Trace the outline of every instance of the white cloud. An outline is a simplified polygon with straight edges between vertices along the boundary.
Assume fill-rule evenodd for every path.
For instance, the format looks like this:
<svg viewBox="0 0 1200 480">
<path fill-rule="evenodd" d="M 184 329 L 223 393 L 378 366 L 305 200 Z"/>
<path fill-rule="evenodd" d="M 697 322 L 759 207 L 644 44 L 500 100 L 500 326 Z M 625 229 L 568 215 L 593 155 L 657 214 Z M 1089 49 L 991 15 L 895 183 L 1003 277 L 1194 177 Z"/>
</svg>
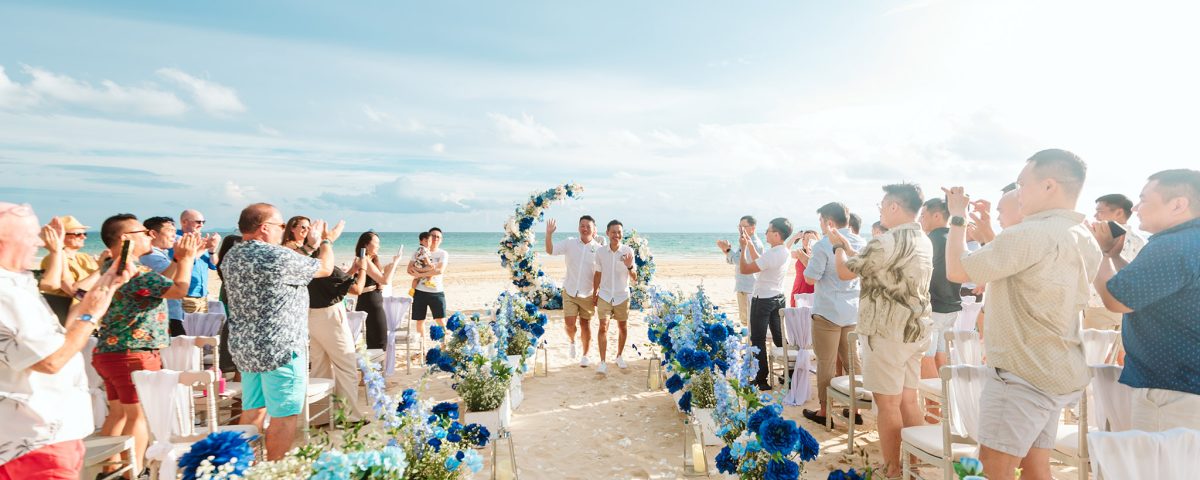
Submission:
<svg viewBox="0 0 1200 480">
<path fill-rule="evenodd" d="M 22 70 L 33 78 L 25 88 L 40 98 L 55 100 L 64 104 L 80 106 L 113 112 L 133 112 L 138 114 L 154 116 L 178 116 L 187 111 L 188 106 L 173 93 L 160 90 L 152 86 L 142 87 L 132 87 L 122 86 L 110 80 L 103 80 L 98 87 L 63 74 L 58 74 L 36 67 L 24 66 Z"/>
<path fill-rule="evenodd" d="M 258 131 L 262 134 L 274 137 L 278 137 L 282 136 L 282 132 L 274 128 L 272 128 L 260 123 L 258 126 Z"/>
<path fill-rule="evenodd" d="M 398 132 L 408 134 L 423 134 L 442 135 L 439 129 L 432 128 L 417 120 L 412 118 L 402 119 L 396 117 L 388 113 L 376 109 L 369 105 L 363 105 L 363 112 L 372 122 Z"/>
<path fill-rule="evenodd" d="M 506 141 L 515 144 L 541 148 L 556 144 L 560 141 L 556 134 L 549 128 L 536 122 L 530 114 L 525 114 L 519 119 L 496 113 L 489 113 L 488 116 L 493 119 L 496 127 Z"/>
<path fill-rule="evenodd" d="M 431 149 L 432 151 L 437 154 L 444 154 L 445 152 L 445 144 L 441 143 L 437 143 L 433 145 L 432 144 Z"/>
<path fill-rule="evenodd" d="M 235 205 L 239 205 L 247 203 L 253 197 L 259 195 L 254 187 L 242 186 L 230 180 L 226 180 L 224 187 L 224 199 Z"/>
<path fill-rule="evenodd" d="M 686 149 L 696 144 L 694 140 L 682 137 L 669 130 L 654 130 L 648 135 L 663 147 L 677 149 Z"/>
<path fill-rule="evenodd" d="M 174 82 L 189 92 L 198 106 L 209 114 L 221 116 L 244 112 L 246 108 L 239 98 L 235 90 L 229 87 L 207 80 L 195 77 L 175 68 L 161 68 L 156 72 L 159 76 Z"/>
<path fill-rule="evenodd" d="M 5 73 L 4 67 L 0 64 L 0 108 L 19 109 L 33 105 L 37 100 L 36 96 L 20 85 L 9 79 Z"/>
</svg>

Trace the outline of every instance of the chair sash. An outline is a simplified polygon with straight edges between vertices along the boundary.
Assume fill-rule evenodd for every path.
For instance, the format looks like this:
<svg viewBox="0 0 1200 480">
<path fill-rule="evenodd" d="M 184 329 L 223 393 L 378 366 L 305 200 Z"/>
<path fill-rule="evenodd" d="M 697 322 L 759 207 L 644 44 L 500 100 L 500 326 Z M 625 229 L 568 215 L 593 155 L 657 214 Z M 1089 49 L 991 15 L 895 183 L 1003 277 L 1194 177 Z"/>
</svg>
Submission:
<svg viewBox="0 0 1200 480">
<path fill-rule="evenodd" d="M 784 309 L 784 319 L 786 326 L 787 344 L 798 347 L 795 364 L 791 379 L 791 386 L 783 402 L 787 405 L 802 405 L 810 398 L 812 386 L 810 379 L 811 370 L 810 357 L 812 324 L 811 303 L 807 306 Z"/>
<path fill-rule="evenodd" d="M 948 353 L 949 365 L 983 365 L 983 360 L 982 343 L 977 332 L 973 330 L 949 330 L 945 335 L 949 341 L 950 347 Z"/>
<path fill-rule="evenodd" d="M 346 316 L 348 326 L 351 332 L 353 341 L 355 345 L 359 342 L 368 313 L 364 311 L 347 311 Z"/>
<path fill-rule="evenodd" d="M 1088 434 L 1088 444 L 1092 469 L 1098 480 L 1137 479 L 1176 479 L 1193 478 L 1200 469 L 1200 431 L 1180 428 L 1161 432 L 1126 431 L 1122 432 L 1092 432 Z"/>
<path fill-rule="evenodd" d="M 185 419 L 184 412 L 190 412 L 191 404 L 191 388 L 179 383 L 180 372 L 172 370 L 161 370 L 157 371 L 136 371 L 132 373 L 132 379 L 140 399 L 140 404 L 146 418 L 153 440 L 145 454 L 146 460 L 156 460 L 160 462 L 160 478 L 176 479 L 176 471 L 180 453 L 171 441 L 172 435 L 183 435 L 191 432 L 192 428 L 190 415 Z"/>
<path fill-rule="evenodd" d="M 1108 364 L 1120 338 L 1120 332 L 1112 330 L 1083 329 L 1081 333 L 1081 337 L 1086 361 L 1088 365 Z"/>
<path fill-rule="evenodd" d="M 983 303 L 973 302 L 963 304 L 953 328 L 956 330 L 975 330 L 978 316 L 984 305 Z"/>
<path fill-rule="evenodd" d="M 180 371 L 203 370 L 202 355 L 202 349 L 196 346 L 195 342 L 196 336 L 182 336 L 172 337 L 169 346 L 160 351 L 164 368 L 172 370 Z"/>
<path fill-rule="evenodd" d="M 814 294 L 810 293 L 802 293 L 800 294 L 794 294 L 794 300 L 796 307 L 812 307 L 814 303 Z"/>
<path fill-rule="evenodd" d="M 98 342 L 97 337 L 89 337 L 87 345 L 82 352 L 89 391 L 92 401 L 92 407 L 94 424 L 98 426 L 103 424 L 107 416 L 108 411 L 107 406 L 107 398 L 103 380 L 95 369 L 92 363 L 93 356 L 93 352 Z"/>
<path fill-rule="evenodd" d="M 385 377 L 394 374 L 396 347 L 396 334 L 397 330 L 404 326 L 412 303 L 412 298 L 407 296 L 400 296 L 398 297 L 384 297 L 384 308 L 386 315 L 387 328 L 386 335 L 386 352 L 383 373 Z"/>
<path fill-rule="evenodd" d="M 218 312 L 202 313 L 186 313 L 183 322 L 185 331 L 187 335 L 198 336 L 219 336 L 221 328 L 226 319 L 226 316 L 223 309 Z"/>
<path fill-rule="evenodd" d="M 1132 429 L 1132 404 L 1133 388 L 1118 382 L 1123 367 L 1113 365 L 1091 365 L 1092 374 L 1093 403 L 1088 404 L 1094 406 L 1095 418 L 1094 423 L 1107 431 L 1124 431 Z"/>
<path fill-rule="evenodd" d="M 949 416 L 951 433 L 958 436 L 978 440 L 979 406 L 980 398 L 987 375 L 995 375 L 994 370 L 988 367 L 971 365 L 956 365 L 944 367 L 950 369 L 951 374 L 948 384 L 948 392 L 951 405 Z"/>
<path fill-rule="evenodd" d="M 225 306 L 223 302 L 219 300 L 208 300 L 208 313 L 225 313 Z"/>
</svg>

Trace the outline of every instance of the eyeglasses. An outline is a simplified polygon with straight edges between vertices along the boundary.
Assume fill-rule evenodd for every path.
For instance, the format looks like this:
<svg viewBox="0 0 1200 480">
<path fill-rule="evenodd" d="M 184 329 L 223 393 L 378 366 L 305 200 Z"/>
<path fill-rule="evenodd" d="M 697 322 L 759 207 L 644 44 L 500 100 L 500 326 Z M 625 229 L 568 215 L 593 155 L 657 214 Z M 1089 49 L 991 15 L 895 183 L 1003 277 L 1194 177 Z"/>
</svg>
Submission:
<svg viewBox="0 0 1200 480">
<path fill-rule="evenodd" d="M 85 232 L 83 233 L 66 233 L 66 236 L 71 237 L 80 237 L 85 238 L 89 235 Z"/>
<path fill-rule="evenodd" d="M 206 220 L 193 220 L 192 222 L 197 224 L 202 225 L 206 223 Z"/>
<path fill-rule="evenodd" d="M 151 230 L 145 229 L 146 230 L 142 230 L 126 232 L 125 231 L 124 235 L 129 235 L 144 234 L 148 236 L 151 234 Z"/>
</svg>

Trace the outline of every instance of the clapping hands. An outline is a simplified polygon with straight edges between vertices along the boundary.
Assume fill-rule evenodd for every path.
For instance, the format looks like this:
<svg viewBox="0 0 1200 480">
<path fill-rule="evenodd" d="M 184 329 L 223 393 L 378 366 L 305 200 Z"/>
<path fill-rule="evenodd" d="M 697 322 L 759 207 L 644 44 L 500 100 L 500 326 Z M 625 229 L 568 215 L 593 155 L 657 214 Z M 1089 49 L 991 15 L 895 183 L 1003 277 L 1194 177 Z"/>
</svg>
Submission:
<svg viewBox="0 0 1200 480">
<path fill-rule="evenodd" d="M 42 228 L 39 236 L 47 250 L 52 252 L 60 250 L 64 247 L 65 228 L 60 217 L 54 217 L 47 225 Z"/>
<path fill-rule="evenodd" d="M 960 186 L 956 186 L 948 188 L 942 187 L 943 192 L 945 192 L 947 208 L 951 216 L 966 217 L 968 206 L 971 203 L 969 195 L 966 194 L 964 188 Z"/>
<path fill-rule="evenodd" d="M 175 259 L 182 262 L 193 260 L 201 248 L 202 244 L 206 241 L 201 238 L 200 234 L 196 232 L 184 233 L 176 242 L 174 247 Z"/>
</svg>

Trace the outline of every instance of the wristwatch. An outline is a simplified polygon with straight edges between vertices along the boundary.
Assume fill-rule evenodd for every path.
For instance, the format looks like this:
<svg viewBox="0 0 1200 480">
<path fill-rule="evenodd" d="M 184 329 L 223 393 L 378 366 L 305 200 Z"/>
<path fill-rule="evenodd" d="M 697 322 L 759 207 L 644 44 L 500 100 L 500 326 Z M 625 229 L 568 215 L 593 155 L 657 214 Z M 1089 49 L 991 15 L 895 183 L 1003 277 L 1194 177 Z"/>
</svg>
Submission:
<svg viewBox="0 0 1200 480">
<path fill-rule="evenodd" d="M 93 316 L 85 313 L 77 317 L 80 321 L 88 323 L 95 324 L 95 320 Z"/>
<path fill-rule="evenodd" d="M 632 271 L 634 268 L 634 266 L 630 265 L 626 267 L 628 268 L 627 269 Z"/>
<path fill-rule="evenodd" d="M 955 215 L 950 217 L 949 223 L 951 226 L 962 227 L 966 226 L 966 220 L 964 217 Z"/>
</svg>

